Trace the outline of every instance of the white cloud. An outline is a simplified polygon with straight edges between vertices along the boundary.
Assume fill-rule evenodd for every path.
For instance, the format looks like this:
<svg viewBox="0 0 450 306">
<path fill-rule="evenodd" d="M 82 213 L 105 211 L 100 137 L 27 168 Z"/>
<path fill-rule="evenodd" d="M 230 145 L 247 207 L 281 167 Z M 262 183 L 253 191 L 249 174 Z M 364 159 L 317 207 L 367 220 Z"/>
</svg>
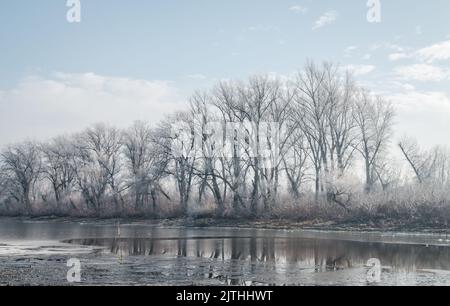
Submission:
<svg viewBox="0 0 450 306">
<path fill-rule="evenodd" d="M 448 137 L 448 132 L 450 129 L 450 98 L 445 92 L 433 91 L 422 91 L 411 90 L 386 96 L 393 104 L 397 111 L 397 115 L 396 136 L 401 137 L 405 134 L 416 137 L 421 144 L 430 147 L 434 145 L 441 144 L 450 145 L 450 140 Z"/>
<path fill-rule="evenodd" d="M 444 60 L 450 59 L 450 40 L 446 41 L 445 41 L 434 44 L 428 47 L 423 48 L 417 51 L 416 54 L 419 58 L 426 62 L 431 63 L 435 61 Z"/>
<path fill-rule="evenodd" d="M 450 59 L 450 40 L 445 41 L 433 44 L 433 45 L 416 50 L 417 51 L 407 53 L 402 50 L 398 49 L 398 52 L 389 55 L 389 59 L 392 61 L 409 58 L 413 58 L 420 61 L 430 64 L 437 61 L 446 60 Z"/>
<path fill-rule="evenodd" d="M 344 57 L 351 57 L 353 52 L 357 50 L 358 48 L 358 46 L 353 46 L 354 45 L 350 46 L 347 46 L 349 47 L 345 48 L 344 53 Z"/>
<path fill-rule="evenodd" d="M 370 45 L 369 49 L 372 53 L 373 52 L 380 50 L 386 51 L 390 52 L 389 57 L 388 55 L 390 61 L 394 61 L 409 57 L 410 55 L 406 53 L 405 47 L 389 42 L 378 42 L 371 45 Z"/>
<path fill-rule="evenodd" d="M 396 75 L 398 77 L 405 80 L 428 81 L 441 81 L 449 77 L 449 71 L 435 66 L 424 64 L 415 64 L 413 65 L 401 66 L 394 68 L 394 72 Z"/>
<path fill-rule="evenodd" d="M 328 11 L 318 18 L 315 23 L 313 29 L 318 29 L 331 24 L 335 22 L 337 19 L 339 15 L 338 12 L 334 11 Z"/>
<path fill-rule="evenodd" d="M 306 7 L 299 5 L 294 5 L 289 8 L 289 10 L 294 12 L 297 13 L 305 14 L 308 10 Z"/>
<path fill-rule="evenodd" d="M 390 95 L 389 98 L 400 108 L 404 110 L 410 110 L 412 109 L 422 111 L 433 109 L 445 110 L 446 113 L 450 112 L 450 99 L 445 92 L 433 91 L 418 91 L 414 90 L 412 91 L 399 93 Z"/>
<path fill-rule="evenodd" d="M 26 78 L 17 84 L 14 88 L 4 91 L 0 96 L 0 145 L 29 138 L 43 139 L 63 133 L 79 131 L 89 125 L 98 122 L 107 122 L 121 127 L 129 125 L 135 120 L 146 120 L 155 123 L 168 113 L 180 108 L 179 95 L 171 82 L 163 81 L 153 81 L 103 76 L 92 73 L 77 74 L 57 73 L 47 78 L 36 76 Z"/>
<path fill-rule="evenodd" d="M 416 89 L 414 85 L 407 83 L 400 83 L 399 85 L 403 90 L 408 91 L 412 91 Z"/>
<path fill-rule="evenodd" d="M 344 67 L 344 69 L 349 71 L 355 75 L 356 76 L 360 76 L 368 74 L 372 72 L 376 69 L 376 66 L 372 65 L 348 65 Z"/>
</svg>

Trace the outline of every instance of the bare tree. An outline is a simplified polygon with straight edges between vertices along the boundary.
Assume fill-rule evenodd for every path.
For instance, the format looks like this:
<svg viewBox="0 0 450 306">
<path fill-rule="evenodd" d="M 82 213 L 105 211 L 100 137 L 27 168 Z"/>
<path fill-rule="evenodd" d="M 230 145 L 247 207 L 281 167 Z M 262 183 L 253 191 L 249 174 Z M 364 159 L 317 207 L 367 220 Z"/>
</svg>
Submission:
<svg viewBox="0 0 450 306">
<path fill-rule="evenodd" d="M 283 160 L 284 170 L 289 183 L 289 190 L 292 192 L 294 200 L 298 202 L 300 198 L 302 184 L 306 182 L 307 176 L 309 152 L 309 147 L 303 133 L 300 129 L 296 129 L 292 136 L 289 140 L 287 154 L 283 155 Z"/>
<path fill-rule="evenodd" d="M 41 149 L 43 157 L 43 164 L 42 171 L 44 176 L 51 184 L 57 206 L 59 207 L 63 198 L 70 195 L 74 187 L 76 179 L 76 171 L 74 162 L 75 152 L 72 139 L 70 139 L 63 137 L 58 137 L 45 144 L 41 145 Z"/>
<path fill-rule="evenodd" d="M 283 162 L 284 158 L 291 148 L 290 140 L 295 135 L 295 131 L 298 130 L 297 125 L 290 120 L 293 107 L 293 102 L 295 91 L 286 86 L 279 89 L 278 97 L 270 106 L 269 112 L 267 118 L 266 130 L 264 131 L 265 141 L 264 149 L 265 153 L 262 157 L 263 166 L 261 168 L 262 177 L 261 182 L 263 183 L 261 188 L 264 201 L 265 212 L 269 213 L 275 205 L 277 201 L 280 177 L 282 170 Z"/>
<path fill-rule="evenodd" d="M 376 180 L 376 176 L 375 165 L 385 149 L 391 135 L 391 129 L 393 124 L 394 112 L 390 103 L 384 100 L 380 97 L 373 96 L 361 89 L 355 108 L 354 116 L 358 129 L 360 139 L 360 143 L 356 148 L 361 154 L 364 160 L 365 172 L 366 179 L 365 190 L 368 194 L 371 190 Z"/>
<path fill-rule="evenodd" d="M 222 151 L 224 140 L 222 134 L 223 128 L 222 124 L 211 126 L 216 122 L 214 117 L 208 109 L 211 104 L 211 96 L 206 93 L 196 93 L 191 99 L 191 113 L 194 126 L 194 133 L 201 144 L 198 144 L 202 163 L 201 169 L 197 169 L 197 174 L 200 178 L 199 202 L 200 202 L 206 186 L 210 189 L 214 197 L 218 212 L 221 216 L 225 209 L 224 197 L 226 196 L 221 189 L 227 188 L 225 184 L 221 184 L 220 173 L 225 172 L 219 168 L 224 166 L 222 161 L 223 157 Z"/>
<path fill-rule="evenodd" d="M 431 169 L 431 176 L 434 182 L 443 186 L 448 186 L 450 182 L 450 151 L 446 146 L 438 145 L 431 149 L 431 153 L 433 157 L 433 161 Z"/>
<path fill-rule="evenodd" d="M 399 143 L 398 145 L 402 153 L 410 167 L 412 169 L 417 180 L 420 184 L 425 183 L 436 183 L 444 185 L 448 182 L 450 168 L 449 161 L 449 152 L 444 148 L 440 146 L 433 147 L 429 150 L 422 150 L 415 139 L 404 137 Z"/>
<path fill-rule="evenodd" d="M 417 143 L 415 140 L 411 139 L 404 138 L 398 145 L 403 155 L 411 167 L 419 183 L 423 182 L 425 178 L 427 165 L 428 161 L 427 157 L 425 157 L 423 153 L 419 152 L 419 148 Z"/>
<path fill-rule="evenodd" d="M 384 192 L 391 190 L 398 187 L 400 180 L 402 177 L 402 170 L 396 162 L 385 157 L 379 158 L 374 166 L 374 171 L 379 182 Z"/>
<path fill-rule="evenodd" d="M 31 214 L 33 209 L 31 200 L 34 185 L 37 180 L 41 170 L 41 157 L 38 145 L 32 142 L 26 142 L 17 145 L 11 146 L 4 150 L 1 155 L 1 166 L 2 172 L 6 175 L 11 196 L 18 202 L 25 205 L 26 214 Z"/>
<path fill-rule="evenodd" d="M 188 214 L 188 207 L 193 185 L 195 165 L 198 157 L 198 152 L 199 148 L 196 148 L 193 121 L 190 113 L 186 112 L 178 112 L 161 123 L 156 129 L 156 142 L 164 151 L 169 152 L 169 158 L 170 158 L 166 172 L 174 178 L 179 196 L 180 205 L 181 209 L 184 214 Z"/>
<path fill-rule="evenodd" d="M 160 192 L 167 196 L 160 185 L 160 181 L 164 176 L 168 160 L 167 153 L 165 149 L 155 143 L 155 132 L 146 122 L 137 121 L 128 129 L 124 132 L 123 145 L 125 161 L 130 177 L 129 187 L 132 187 L 134 195 L 134 202 L 136 210 L 142 209 L 148 201 L 149 195 L 152 199 L 153 210 L 155 211 L 156 207 L 156 203 L 157 193 Z"/>
<path fill-rule="evenodd" d="M 355 151 L 355 145 L 357 142 L 356 123 L 353 117 L 355 97 L 357 89 L 351 76 L 348 71 L 342 79 L 337 67 L 327 66 L 326 88 L 330 105 L 328 109 L 328 120 L 329 130 L 328 143 L 332 170 L 335 170 L 337 161 L 338 176 L 343 175 L 346 169 L 349 167 Z"/>
<path fill-rule="evenodd" d="M 327 139 L 328 114 L 330 105 L 328 96 L 329 92 L 326 90 L 327 64 L 325 63 L 322 69 L 312 62 L 308 62 L 305 66 L 304 71 L 299 73 L 295 84 L 296 90 L 294 116 L 293 120 L 298 122 L 299 126 L 306 138 L 309 148 L 309 155 L 315 171 L 315 190 L 317 200 L 322 188 L 321 183 L 322 171 L 329 172 L 327 154 L 328 154 Z"/>
<path fill-rule="evenodd" d="M 106 192 L 110 189 L 115 206 L 116 211 L 120 211 L 123 200 L 121 196 L 122 188 L 121 182 L 119 177 L 121 168 L 120 156 L 122 145 L 122 135 L 118 129 L 101 124 L 97 124 L 77 136 L 76 141 L 77 152 L 76 156 L 78 185 L 87 203 L 99 213 L 102 208 Z"/>
<path fill-rule="evenodd" d="M 261 127 L 262 123 L 267 120 L 272 106 L 280 99 L 280 83 L 276 80 L 272 80 L 267 76 L 255 76 L 250 78 L 248 84 L 239 88 L 239 99 L 242 101 L 238 104 L 239 112 L 244 113 L 248 123 L 246 130 L 248 136 L 249 146 L 247 149 L 247 154 L 252 157 L 249 160 L 253 172 L 252 189 L 250 201 L 250 208 L 251 212 L 255 217 L 258 213 L 258 208 L 261 196 L 261 172 L 263 168 L 261 164 L 262 157 L 261 152 L 261 146 L 262 140 L 259 138 L 262 132 Z"/>
<path fill-rule="evenodd" d="M 233 195 L 232 202 L 232 207 L 236 213 L 245 208 L 245 204 L 243 199 L 245 196 L 244 191 L 245 187 L 247 170 L 249 165 L 248 160 L 246 160 L 242 153 L 242 148 L 244 148 L 244 140 L 239 135 L 244 122 L 247 116 L 243 102 L 239 97 L 239 85 L 232 82 L 221 82 L 213 91 L 213 97 L 211 101 L 212 105 L 217 109 L 225 126 L 223 131 L 224 139 L 230 142 L 229 150 L 231 159 L 222 159 L 223 167 L 221 178 L 227 186 L 229 186 Z"/>
</svg>

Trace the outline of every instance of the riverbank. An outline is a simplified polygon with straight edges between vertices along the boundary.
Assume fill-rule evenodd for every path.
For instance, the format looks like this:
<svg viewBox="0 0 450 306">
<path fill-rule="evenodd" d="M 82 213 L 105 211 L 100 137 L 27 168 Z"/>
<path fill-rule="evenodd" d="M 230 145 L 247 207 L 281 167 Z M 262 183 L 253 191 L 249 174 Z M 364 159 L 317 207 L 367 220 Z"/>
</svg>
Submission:
<svg viewBox="0 0 450 306">
<path fill-rule="evenodd" d="M 176 219 L 161 221 L 164 225 L 196 227 L 208 227 L 212 226 L 217 227 L 254 228 L 261 229 L 275 229 L 298 230 L 340 231 L 351 232 L 395 232 L 418 233 L 430 233 L 443 234 L 450 233 L 450 228 L 424 226 L 419 224 L 405 224 L 389 221 L 379 223 L 371 222 L 366 223 L 350 222 L 345 222 L 323 221 L 318 220 L 297 222 L 288 220 L 278 219 L 271 219 L 267 220 L 263 219 L 258 220 L 228 219 L 224 219 L 202 218 L 198 219 L 190 218 Z"/>
<path fill-rule="evenodd" d="M 294 230 L 308 230 L 350 232 L 389 232 L 412 233 L 435 234 L 450 234 L 450 228 L 446 227 L 425 225 L 420 223 L 405 223 L 392 220 L 388 221 L 368 222 L 343 222 L 316 220 L 306 221 L 297 221 L 282 219 L 253 219 L 231 218 L 194 217 L 184 218 L 168 218 L 164 219 L 152 218 L 77 218 L 50 216 L 28 217 L 0 217 L 1 218 L 14 219 L 26 221 L 75 222 L 103 224 L 122 223 L 143 224 L 164 227 L 189 227 L 194 228 L 215 227 L 251 229 Z"/>
</svg>

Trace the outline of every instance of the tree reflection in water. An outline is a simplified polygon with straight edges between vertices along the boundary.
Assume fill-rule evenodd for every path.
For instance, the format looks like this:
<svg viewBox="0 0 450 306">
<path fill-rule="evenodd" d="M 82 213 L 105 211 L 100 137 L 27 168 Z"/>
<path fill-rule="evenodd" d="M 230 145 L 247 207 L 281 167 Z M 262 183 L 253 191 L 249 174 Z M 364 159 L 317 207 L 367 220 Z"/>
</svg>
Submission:
<svg viewBox="0 0 450 306">
<path fill-rule="evenodd" d="M 274 267 L 284 264 L 296 265 L 306 268 L 313 268 L 317 272 L 339 270 L 364 265 L 369 258 L 379 258 L 382 264 L 398 271 L 413 271 L 417 269 L 429 269 L 450 270 L 450 258 L 449 247 L 400 244 L 372 243 L 321 239 L 274 237 L 187 237 L 183 238 L 102 238 L 69 240 L 68 243 L 104 247 L 114 254 L 122 253 L 126 256 L 146 256 L 161 255 L 177 257 L 187 257 L 208 258 L 213 260 L 230 261 L 231 271 L 235 270 L 245 262 L 252 264 L 272 263 Z"/>
</svg>

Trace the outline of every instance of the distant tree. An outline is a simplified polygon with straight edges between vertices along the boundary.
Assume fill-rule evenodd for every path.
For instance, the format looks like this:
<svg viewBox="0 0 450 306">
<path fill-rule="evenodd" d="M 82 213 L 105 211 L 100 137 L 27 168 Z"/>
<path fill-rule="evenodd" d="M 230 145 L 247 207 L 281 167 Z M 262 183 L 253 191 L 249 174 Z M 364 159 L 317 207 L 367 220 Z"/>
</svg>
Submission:
<svg viewBox="0 0 450 306">
<path fill-rule="evenodd" d="M 138 213 L 151 206 L 155 212 L 160 195 L 172 201 L 172 193 L 176 194 L 181 213 L 188 214 L 198 204 L 213 208 L 218 215 L 271 215 L 277 212 L 283 191 L 299 206 L 313 197 L 318 208 L 323 203 L 336 204 L 349 212 L 356 192 L 360 192 L 361 199 L 371 199 L 380 196 L 391 196 L 395 187 L 404 187 L 401 183 L 408 182 L 389 155 L 387 150 L 393 126 L 394 110 L 389 102 L 359 87 L 350 73 L 329 62 L 319 63 L 308 61 L 294 78 L 278 78 L 268 75 L 255 75 L 244 81 L 222 81 L 210 90 L 195 93 L 190 99 L 189 108 L 169 115 L 156 125 L 138 121 L 125 130 L 102 124 L 96 124 L 70 137 L 58 137 L 39 145 L 28 142 L 8 147 L 0 155 L 0 201 L 23 204 L 30 214 L 39 190 L 43 203 L 51 193 L 59 208 L 68 203 L 75 209 L 82 209 L 72 201 L 80 199 L 90 212 L 120 215 L 130 206 Z M 407 163 L 423 187 L 450 185 L 450 153 L 446 148 L 438 146 L 430 150 L 423 150 L 414 142 L 401 140 L 399 147 Z M 364 189 L 355 174 L 361 161 L 364 166 Z"/>
<path fill-rule="evenodd" d="M 32 196 L 33 188 L 41 172 L 42 161 L 39 148 L 37 144 L 32 142 L 26 142 L 16 145 L 10 146 L 1 153 L 1 171 L 5 174 L 6 186 L 8 187 L 10 195 L 18 202 L 25 205 L 26 214 L 31 214 L 33 210 L 32 203 Z"/>
<path fill-rule="evenodd" d="M 49 181 L 52 187 L 55 199 L 58 206 L 61 206 L 61 201 L 73 191 L 76 180 L 75 149 L 73 142 L 73 139 L 64 137 L 58 137 L 51 140 L 51 141 L 40 146 L 43 158 L 42 174 L 45 179 Z"/>
<path fill-rule="evenodd" d="M 329 105 L 328 93 L 326 89 L 326 80 L 328 64 L 326 64 L 322 67 L 317 66 L 314 62 L 309 61 L 298 75 L 295 84 L 296 91 L 295 102 L 296 102 L 293 114 L 295 115 L 294 120 L 298 122 L 309 147 L 309 155 L 315 171 L 315 184 L 314 184 L 316 199 L 317 200 L 322 189 L 321 180 L 323 177 L 322 173 L 329 171 L 328 165 L 327 128 Z"/>
<path fill-rule="evenodd" d="M 366 179 L 365 189 L 367 193 L 371 192 L 376 179 L 376 165 L 378 160 L 382 155 L 389 141 L 391 135 L 394 116 L 394 112 L 390 103 L 378 96 L 373 96 L 364 90 L 361 90 L 355 107 L 354 117 L 358 128 L 360 142 L 357 148 L 363 158 L 364 162 L 365 175 Z"/>
<path fill-rule="evenodd" d="M 166 171 L 175 181 L 176 188 L 178 192 L 181 210 L 184 214 L 188 214 L 188 206 L 193 186 L 195 173 L 195 165 L 199 156 L 198 153 L 199 152 L 195 145 L 194 126 L 190 112 L 177 112 L 159 124 L 155 131 L 155 143 L 162 150 L 168 153 L 169 159 Z"/>
<path fill-rule="evenodd" d="M 416 140 L 412 138 L 404 137 L 399 143 L 398 145 L 405 159 L 410 167 L 413 171 L 418 183 L 432 183 L 444 185 L 449 182 L 450 174 L 450 153 L 446 148 L 439 146 L 434 147 L 429 150 L 422 150 Z"/>
<path fill-rule="evenodd" d="M 134 202 L 136 211 L 142 209 L 148 202 L 149 197 L 151 197 L 154 211 L 156 208 L 156 199 L 158 191 L 165 194 L 160 185 L 160 180 L 164 177 L 168 161 L 167 151 L 156 144 L 155 139 L 157 136 L 155 130 L 150 127 L 147 123 L 141 121 L 137 121 L 128 129 L 124 133 L 123 139 L 124 163 L 128 171 L 130 178 L 129 186 L 134 194 Z"/>
<path fill-rule="evenodd" d="M 240 85 L 235 82 L 220 82 L 213 90 L 213 96 L 211 102 L 214 108 L 218 113 L 220 118 L 225 125 L 223 133 L 224 139 L 230 143 L 229 150 L 229 158 L 222 159 L 223 165 L 223 171 L 221 177 L 222 181 L 228 186 L 232 194 L 232 206 L 235 214 L 246 208 L 246 203 L 244 203 L 247 177 L 249 164 L 242 151 L 245 146 L 243 137 L 241 137 L 241 128 L 247 116 L 245 109 L 240 99 L 239 88 Z"/>
<path fill-rule="evenodd" d="M 81 133 L 76 136 L 76 142 L 75 146 L 76 150 L 75 160 L 78 186 L 87 204 L 97 212 L 100 212 L 104 203 L 105 196 L 109 186 L 111 192 L 116 211 L 120 211 L 123 200 L 121 196 L 122 188 L 120 175 L 121 167 L 122 134 L 118 129 L 101 124 L 97 124 Z"/>
<path fill-rule="evenodd" d="M 309 156 L 309 147 L 303 134 L 301 130 L 297 129 L 289 140 L 287 154 L 283 155 L 283 160 L 284 170 L 289 183 L 289 189 L 292 193 L 294 199 L 297 201 L 300 199 L 301 190 L 301 186 L 306 182 L 307 176 L 307 172 L 309 168 L 308 160 Z"/>
<path fill-rule="evenodd" d="M 197 92 L 190 100 L 190 110 L 194 129 L 194 133 L 198 140 L 198 148 L 200 160 L 196 167 L 196 175 L 200 178 L 199 199 L 200 202 L 207 186 L 214 198 L 218 214 L 223 214 L 225 207 L 224 198 L 227 196 L 224 190 L 228 187 L 222 181 L 221 176 L 224 172 L 223 155 L 221 149 L 224 138 L 217 139 L 223 130 L 223 124 L 212 126 L 213 124 L 217 123 L 216 119 L 210 110 L 212 97 L 207 93 L 201 93 Z"/>
<path fill-rule="evenodd" d="M 269 121 L 271 109 L 275 104 L 279 102 L 281 93 L 280 82 L 272 79 L 267 76 L 254 76 L 249 79 L 248 83 L 244 86 L 239 87 L 239 98 L 240 102 L 237 106 L 239 113 L 244 114 L 248 124 L 246 131 L 249 143 L 252 150 L 247 150 L 247 154 L 250 156 L 249 163 L 253 173 L 252 186 L 252 190 L 250 198 L 250 208 L 252 215 L 257 216 L 261 197 L 261 178 L 264 167 L 262 163 L 262 154 L 261 149 L 263 140 L 260 138 L 263 123 Z M 267 203 L 264 207 L 267 208 Z"/>
</svg>

